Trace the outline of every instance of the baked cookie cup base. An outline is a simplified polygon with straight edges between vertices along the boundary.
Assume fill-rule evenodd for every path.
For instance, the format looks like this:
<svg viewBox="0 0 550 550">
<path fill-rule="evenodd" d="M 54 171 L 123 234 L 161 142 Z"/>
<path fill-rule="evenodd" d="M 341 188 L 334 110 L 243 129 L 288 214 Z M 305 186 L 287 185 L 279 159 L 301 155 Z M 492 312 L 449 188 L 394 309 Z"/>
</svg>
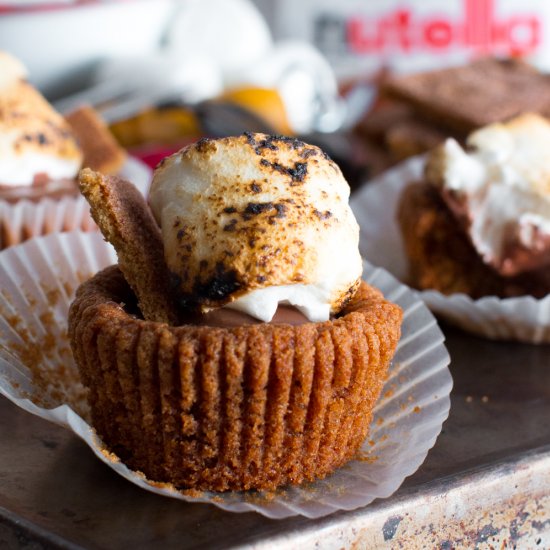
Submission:
<svg viewBox="0 0 550 550">
<path fill-rule="evenodd" d="M 418 295 L 431 311 L 439 317 L 469 332 L 489 339 L 518 341 L 535 344 L 550 344 L 550 293 L 541 299 L 529 295 L 507 298 L 492 296 L 474 299 L 462 293 L 444 294 L 435 290 L 421 290 Z M 353 196 L 350 203 L 360 227 L 360 252 L 368 261 L 383 268 L 402 281 L 409 281 L 409 265 L 403 239 L 397 219 L 398 206 L 404 191 L 411 183 L 422 179 L 425 157 L 413 157 L 373 179 Z"/>
<path fill-rule="evenodd" d="M 19 244 L 32 238 L 56 233 L 78 231 L 88 232 L 97 231 L 97 227 L 91 217 L 88 203 L 77 191 L 77 184 L 75 180 L 74 193 L 68 193 L 58 198 L 42 197 L 36 200 L 22 199 L 15 201 L 4 200 L 0 195 L 0 251 L 9 247 Z M 120 171 L 120 176 L 131 181 L 143 194 L 147 193 L 151 176 L 151 170 L 139 160 L 134 158 L 128 158 Z"/>
<path fill-rule="evenodd" d="M 272 488 L 322 478 L 353 457 L 366 437 L 372 414 L 400 335 L 401 309 L 383 298 L 380 292 L 362 282 L 358 292 L 338 318 L 322 323 L 307 323 L 295 326 L 262 323 L 228 329 L 186 325 L 176 327 L 145 321 L 136 316 L 135 299 L 117 267 L 111 266 L 80 286 L 69 313 L 69 333 L 74 356 L 89 394 L 93 426 L 108 448 L 133 470 L 142 472 L 149 480 L 170 483 L 179 488 L 221 491 Z"/>
</svg>

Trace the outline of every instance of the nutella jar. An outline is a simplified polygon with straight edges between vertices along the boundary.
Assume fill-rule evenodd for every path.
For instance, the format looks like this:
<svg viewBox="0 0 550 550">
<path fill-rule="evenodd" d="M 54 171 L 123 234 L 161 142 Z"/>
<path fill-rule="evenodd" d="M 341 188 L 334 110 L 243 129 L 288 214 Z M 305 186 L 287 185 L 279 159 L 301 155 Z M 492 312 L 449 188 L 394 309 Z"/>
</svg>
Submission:
<svg viewBox="0 0 550 550">
<path fill-rule="evenodd" d="M 278 0 L 271 14 L 276 38 L 301 38 L 311 41 L 330 61 L 340 79 L 363 77 L 376 74 L 383 67 L 393 71 L 416 72 L 467 62 L 474 57 L 492 55 L 507 57 L 524 57 L 544 69 L 550 64 L 549 46 L 550 3 L 533 0 L 451 0 L 443 2 L 436 0 L 372 0 L 368 2 L 356 0 L 343 0 L 336 3 L 329 0 L 307 0 L 297 3 L 290 0 Z"/>
</svg>

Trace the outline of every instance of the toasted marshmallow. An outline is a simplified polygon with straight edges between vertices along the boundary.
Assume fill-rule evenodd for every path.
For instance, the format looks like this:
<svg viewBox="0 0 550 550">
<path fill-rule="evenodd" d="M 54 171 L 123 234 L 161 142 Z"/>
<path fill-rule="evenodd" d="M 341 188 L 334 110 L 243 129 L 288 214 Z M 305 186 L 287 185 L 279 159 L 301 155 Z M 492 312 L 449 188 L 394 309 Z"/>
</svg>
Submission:
<svg viewBox="0 0 550 550">
<path fill-rule="evenodd" d="M 466 227 L 473 244 L 483 260 L 504 275 L 515 275 L 521 272 L 540 267 L 550 261 L 550 122 L 543 117 L 533 114 L 524 114 L 506 123 L 496 123 L 478 130 L 469 136 L 467 144 L 470 151 L 465 151 L 454 139 L 449 139 L 431 154 L 426 165 L 426 179 L 441 188 L 444 199 Z"/>
<path fill-rule="evenodd" d="M 0 52 L 0 186 L 12 186 L 31 185 L 36 175 L 45 174 L 51 179 L 73 178 L 77 174 L 82 162 L 82 154 L 68 125 L 61 115 L 56 112 L 40 93 L 23 79 L 26 74 L 23 66 L 16 60 L 7 54 Z"/>
<path fill-rule="evenodd" d="M 293 305 L 312 321 L 323 321 L 339 311 L 356 290 L 362 271 L 362 262 L 358 249 L 359 227 L 348 205 L 349 187 L 338 167 L 318 148 L 293 139 L 255 133 L 215 140 L 202 140 L 166 159 L 155 171 L 149 198 L 150 206 L 162 230 L 166 260 L 169 268 L 176 277 L 184 297 L 200 306 L 203 311 L 222 306 L 234 308 L 266 322 L 270 321 L 279 303 Z"/>
</svg>

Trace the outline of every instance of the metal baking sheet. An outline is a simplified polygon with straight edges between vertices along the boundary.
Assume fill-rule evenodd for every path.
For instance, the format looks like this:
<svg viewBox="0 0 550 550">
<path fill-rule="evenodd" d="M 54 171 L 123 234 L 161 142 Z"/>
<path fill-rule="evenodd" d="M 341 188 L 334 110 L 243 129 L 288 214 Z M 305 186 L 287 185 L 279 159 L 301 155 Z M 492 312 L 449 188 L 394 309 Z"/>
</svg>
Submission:
<svg viewBox="0 0 550 550">
<path fill-rule="evenodd" d="M 391 497 L 351 512 L 342 512 L 317 520 L 296 517 L 285 520 L 271 520 L 254 513 L 232 514 L 208 505 L 190 504 L 158 496 L 138 489 L 101 464 L 75 435 L 20 410 L 5 399 L 0 399 L 0 548 L 50 548 L 78 549 L 143 548 L 183 549 L 206 548 L 322 548 L 550 548 L 550 347 L 487 341 L 444 326 L 452 361 L 450 366 L 454 379 L 451 413 L 436 444 L 421 468 Z"/>
</svg>

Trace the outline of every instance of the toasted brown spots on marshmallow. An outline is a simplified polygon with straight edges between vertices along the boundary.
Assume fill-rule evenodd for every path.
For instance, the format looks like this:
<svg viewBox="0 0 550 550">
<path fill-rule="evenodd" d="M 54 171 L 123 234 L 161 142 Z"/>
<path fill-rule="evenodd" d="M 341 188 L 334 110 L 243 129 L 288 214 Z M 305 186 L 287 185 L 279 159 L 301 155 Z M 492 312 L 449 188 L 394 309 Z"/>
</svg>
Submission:
<svg viewBox="0 0 550 550">
<path fill-rule="evenodd" d="M 163 233 L 166 260 L 171 271 L 177 275 L 181 293 L 189 299 L 193 296 L 204 309 L 220 306 L 252 291 L 266 287 L 297 284 L 318 286 L 328 293 L 332 311 L 338 311 L 351 287 L 355 287 L 362 269 L 358 248 L 358 226 L 348 205 L 349 188 L 338 167 L 318 148 L 292 138 L 247 133 L 241 136 L 211 140 L 202 140 L 167 159 L 155 172 L 150 195 L 150 204 Z M 181 219 L 184 226 L 197 228 L 178 239 L 173 219 Z M 205 257 L 210 260 L 206 268 L 198 269 Z"/>
</svg>

